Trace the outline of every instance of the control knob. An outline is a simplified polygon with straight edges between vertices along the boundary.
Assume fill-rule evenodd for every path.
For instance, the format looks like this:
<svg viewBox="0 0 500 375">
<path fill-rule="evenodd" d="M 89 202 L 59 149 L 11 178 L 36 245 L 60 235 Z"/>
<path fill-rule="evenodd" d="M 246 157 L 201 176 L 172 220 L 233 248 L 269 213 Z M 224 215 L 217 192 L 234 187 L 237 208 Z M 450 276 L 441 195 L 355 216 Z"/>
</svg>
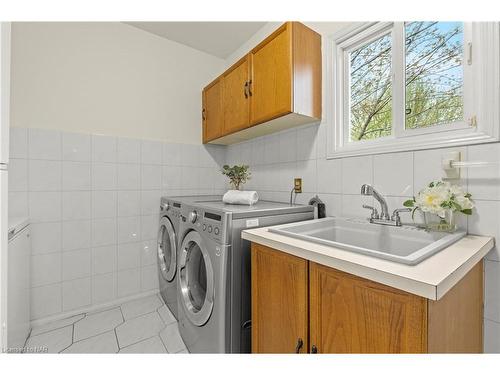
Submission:
<svg viewBox="0 0 500 375">
<path fill-rule="evenodd" d="M 198 214 L 197 214 L 196 210 L 194 210 L 190 212 L 188 216 L 188 220 L 192 223 L 194 224 L 196 222 Z"/>
</svg>

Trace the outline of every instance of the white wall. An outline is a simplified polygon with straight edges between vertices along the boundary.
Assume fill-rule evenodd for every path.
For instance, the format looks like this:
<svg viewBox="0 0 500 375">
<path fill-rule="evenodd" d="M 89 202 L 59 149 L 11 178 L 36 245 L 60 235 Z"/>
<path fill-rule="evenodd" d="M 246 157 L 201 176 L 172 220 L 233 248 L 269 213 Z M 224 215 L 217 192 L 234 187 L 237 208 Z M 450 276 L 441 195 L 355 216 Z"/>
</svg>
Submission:
<svg viewBox="0 0 500 375">
<path fill-rule="evenodd" d="M 371 183 L 386 196 L 390 209 L 402 207 L 402 203 L 431 181 L 442 178 L 441 155 L 451 150 L 447 149 L 427 150 L 335 159 L 326 159 L 327 125 L 324 120 L 320 125 L 310 125 L 258 138 L 227 147 L 226 162 L 230 164 L 245 163 L 251 166 L 252 178 L 244 188 L 258 190 L 262 199 L 288 201 L 294 177 L 303 177 L 303 193 L 298 195 L 297 203 L 305 203 L 317 193 L 326 204 L 328 216 L 368 217 L 369 212 L 361 207 L 363 203 L 373 204 L 371 197 L 360 196 L 360 186 L 364 183 Z M 492 167 L 464 170 L 460 183 L 472 194 L 476 204 L 473 216 L 460 218 L 460 226 L 473 234 L 495 236 L 500 241 L 500 167 Z M 488 254 L 485 260 L 484 348 L 486 352 L 500 352 L 500 251 L 497 247 Z M 451 149 L 461 151 L 465 160 L 500 162 L 500 143 L 455 148 Z M 268 24 L 227 60 L 227 66 L 235 61 L 276 28 L 279 24 Z M 324 39 L 347 24 L 331 23 L 307 23 L 310 27 L 321 33 Z M 323 116 L 329 103 L 323 100 Z M 402 214 L 403 221 L 412 221 L 409 217 Z M 323 72 L 326 66 L 325 57 L 323 52 Z M 324 73 L 323 90 L 327 87 Z"/>
<path fill-rule="evenodd" d="M 121 23 L 12 23 L 12 104 L 11 127 L 40 128 L 86 133 L 93 133 L 196 144 L 201 143 L 201 89 L 224 69 L 224 61 L 213 56 Z"/>
</svg>

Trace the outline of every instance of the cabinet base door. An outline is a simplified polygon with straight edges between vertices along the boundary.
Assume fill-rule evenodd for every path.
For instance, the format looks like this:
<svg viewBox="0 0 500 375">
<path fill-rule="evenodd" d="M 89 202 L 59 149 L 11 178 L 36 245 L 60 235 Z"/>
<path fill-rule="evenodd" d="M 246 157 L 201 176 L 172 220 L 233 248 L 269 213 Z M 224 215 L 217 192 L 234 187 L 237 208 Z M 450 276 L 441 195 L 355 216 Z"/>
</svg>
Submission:
<svg viewBox="0 0 500 375">
<path fill-rule="evenodd" d="M 310 345 L 316 347 L 319 353 L 421 353 L 427 351 L 427 299 L 414 295 L 317 264 L 310 261 Z"/>
<path fill-rule="evenodd" d="M 308 264 L 306 260 L 277 251 L 258 244 L 252 243 L 252 353 L 302 353 L 307 352 L 308 342 Z"/>
</svg>

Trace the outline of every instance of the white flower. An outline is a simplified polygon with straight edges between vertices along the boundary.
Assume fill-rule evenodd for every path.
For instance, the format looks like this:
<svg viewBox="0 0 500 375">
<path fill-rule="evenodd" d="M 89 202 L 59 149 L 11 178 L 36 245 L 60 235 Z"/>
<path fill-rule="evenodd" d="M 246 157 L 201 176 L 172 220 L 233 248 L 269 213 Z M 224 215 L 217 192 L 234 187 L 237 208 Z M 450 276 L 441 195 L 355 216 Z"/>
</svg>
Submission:
<svg viewBox="0 0 500 375">
<path fill-rule="evenodd" d="M 462 209 L 472 209 L 474 206 L 471 200 L 463 195 L 459 196 L 458 195 L 455 199 L 457 204 L 461 206 Z"/>
<path fill-rule="evenodd" d="M 457 197 L 461 197 L 465 196 L 465 192 L 463 191 L 462 187 L 457 185 L 453 185 L 452 187 L 451 185 L 449 189 L 451 193 Z"/>
<path fill-rule="evenodd" d="M 441 204 L 449 199 L 450 195 L 449 190 L 443 185 L 439 185 L 432 187 L 428 187 L 419 192 L 416 198 L 416 204 L 422 211 L 436 214 L 440 216 L 444 216 L 445 211 Z"/>
<path fill-rule="evenodd" d="M 424 212 L 427 212 L 435 214 L 441 217 L 445 217 L 446 210 L 450 210 L 455 211 L 459 210 L 458 205 L 461 210 L 468 209 L 472 209 L 474 206 L 468 196 L 460 186 L 456 185 L 452 185 L 448 182 L 434 182 L 420 191 L 415 199 L 415 206 Z"/>
</svg>

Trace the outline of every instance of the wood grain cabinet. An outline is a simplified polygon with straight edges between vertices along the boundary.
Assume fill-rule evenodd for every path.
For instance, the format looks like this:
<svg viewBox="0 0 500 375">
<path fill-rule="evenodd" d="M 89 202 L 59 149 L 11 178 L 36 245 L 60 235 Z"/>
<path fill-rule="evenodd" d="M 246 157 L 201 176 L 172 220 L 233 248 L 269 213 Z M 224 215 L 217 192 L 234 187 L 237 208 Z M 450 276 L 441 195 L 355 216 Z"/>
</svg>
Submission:
<svg viewBox="0 0 500 375">
<path fill-rule="evenodd" d="M 320 121 L 321 115 L 321 36 L 301 23 L 295 22 L 288 22 L 284 24 L 237 62 L 203 90 L 204 99 L 208 89 L 216 82 L 222 82 L 222 95 L 219 96 L 220 106 L 223 110 L 223 115 L 213 127 L 222 130 L 217 136 L 211 137 L 203 137 L 203 143 L 229 144 L 282 130 L 291 127 Z M 208 102 L 205 98 L 202 113 L 208 113 Z M 208 126 L 204 121 L 204 130 Z"/>
<path fill-rule="evenodd" d="M 235 64 L 227 71 L 223 75 L 225 98 L 223 105 L 224 111 L 224 130 L 223 134 L 230 134 L 249 126 L 249 114 L 250 110 L 249 105 L 249 87 L 250 66 L 249 57 L 245 56 Z"/>
<path fill-rule="evenodd" d="M 252 243 L 252 352 L 257 353 L 293 353 L 299 338 L 305 344 L 298 352 L 323 353 L 477 353 L 483 350 L 483 279 L 482 262 L 479 263 L 440 300 L 434 301 L 299 258 L 264 246 Z"/>
<path fill-rule="evenodd" d="M 253 245 L 252 258 L 252 353 L 300 353 L 307 352 L 308 342 L 308 289 L 307 285 L 308 277 L 308 265 L 306 260 L 288 255 L 259 245 Z"/>
<path fill-rule="evenodd" d="M 202 101 L 203 105 L 202 114 L 203 129 L 202 133 L 204 142 L 208 142 L 221 136 L 223 132 L 224 123 L 223 94 L 223 83 L 222 78 L 214 81 L 203 90 L 202 95 Z"/>
</svg>

